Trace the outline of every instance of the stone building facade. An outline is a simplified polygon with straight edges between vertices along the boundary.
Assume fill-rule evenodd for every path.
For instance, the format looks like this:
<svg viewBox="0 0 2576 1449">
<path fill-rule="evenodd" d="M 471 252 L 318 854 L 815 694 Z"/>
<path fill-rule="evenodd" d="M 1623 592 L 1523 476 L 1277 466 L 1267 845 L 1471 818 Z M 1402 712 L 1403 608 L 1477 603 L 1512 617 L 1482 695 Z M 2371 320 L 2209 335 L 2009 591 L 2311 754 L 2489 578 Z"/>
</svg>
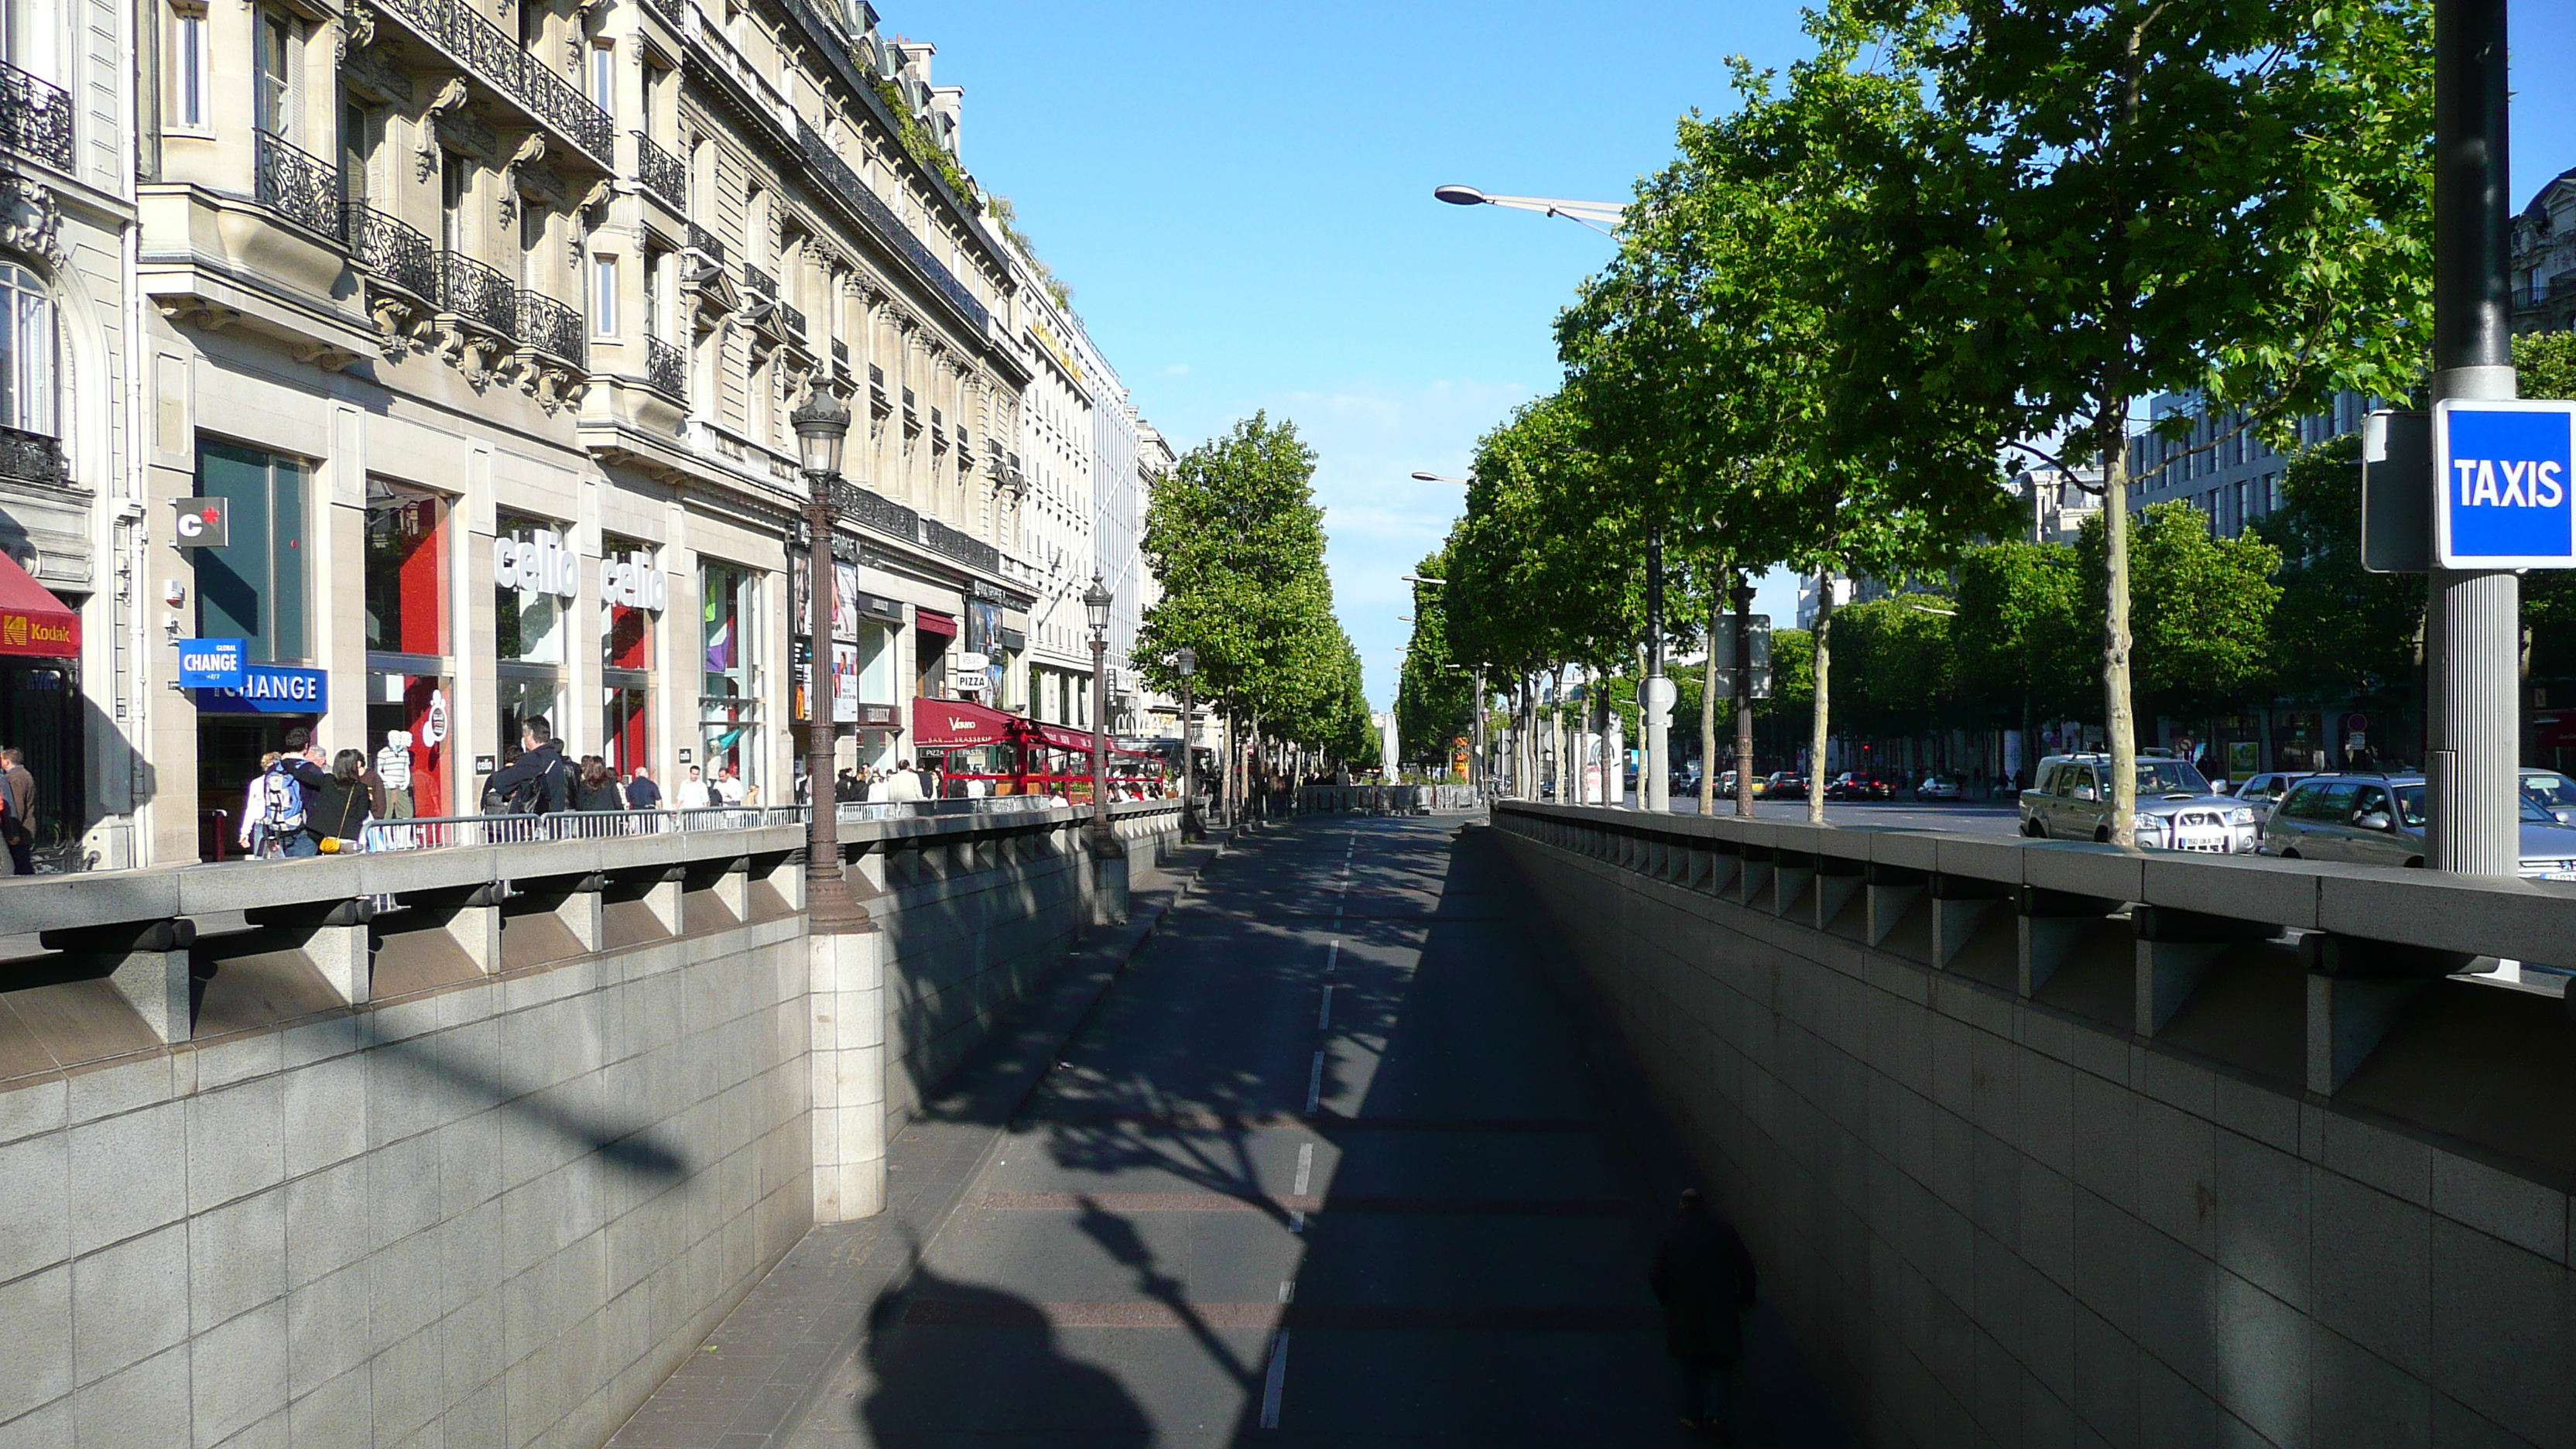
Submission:
<svg viewBox="0 0 2576 1449">
<path fill-rule="evenodd" d="M 1019 681 L 1048 579 L 1033 555 L 1025 405 L 1042 367 L 1027 345 L 1037 305 L 955 154 L 960 93 L 930 85 L 930 47 L 886 40 L 864 2 L 842 10 L 793 0 L 515 0 L 490 11 L 443 0 L 162 0 L 140 136 L 138 285 L 145 298 L 137 490 L 155 523 L 137 564 L 161 601 L 137 627 L 137 734 L 150 758 L 139 856 L 163 862 L 232 852 L 259 757 L 302 727 L 332 748 L 409 749 L 418 815 L 471 814 L 529 718 L 544 717 L 570 752 L 679 778 L 730 771 L 768 802 L 794 792 L 807 660 L 826 652 L 838 674 L 843 762 L 889 763 L 904 751 L 913 699 L 974 690 L 958 659 L 979 653 Z M 797 454 L 787 415 L 812 388 L 843 395 L 853 410 L 829 650 L 807 641 Z M 242 639 L 239 683 L 180 688 L 177 640 Z M 177 501 L 212 498 L 235 523 L 225 545 L 183 548 L 162 524 Z"/>
</svg>

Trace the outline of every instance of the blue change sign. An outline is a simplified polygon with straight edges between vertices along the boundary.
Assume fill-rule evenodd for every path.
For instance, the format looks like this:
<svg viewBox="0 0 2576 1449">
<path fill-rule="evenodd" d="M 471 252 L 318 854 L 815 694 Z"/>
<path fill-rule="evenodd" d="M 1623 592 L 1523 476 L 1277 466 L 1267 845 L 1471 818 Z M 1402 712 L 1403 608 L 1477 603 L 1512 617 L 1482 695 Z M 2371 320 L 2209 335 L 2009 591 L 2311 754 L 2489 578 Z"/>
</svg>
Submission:
<svg viewBox="0 0 2576 1449">
<path fill-rule="evenodd" d="M 204 689 L 197 698 L 200 712 L 317 715 L 327 711 L 328 677 L 323 670 L 259 664 L 244 664 L 238 686 Z"/>
<path fill-rule="evenodd" d="M 179 683 L 186 688 L 237 688 L 243 683 L 245 640 L 200 638 L 178 640 Z"/>
<path fill-rule="evenodd" d="M 2440 500 L 2435 513 L 2437 563 L 2457 570 L 2576 566 L 2576 402 L 2560 400 L 2445 400 L 2436 401 L 2433 411 L 2435 481 Z"/>
</svg>

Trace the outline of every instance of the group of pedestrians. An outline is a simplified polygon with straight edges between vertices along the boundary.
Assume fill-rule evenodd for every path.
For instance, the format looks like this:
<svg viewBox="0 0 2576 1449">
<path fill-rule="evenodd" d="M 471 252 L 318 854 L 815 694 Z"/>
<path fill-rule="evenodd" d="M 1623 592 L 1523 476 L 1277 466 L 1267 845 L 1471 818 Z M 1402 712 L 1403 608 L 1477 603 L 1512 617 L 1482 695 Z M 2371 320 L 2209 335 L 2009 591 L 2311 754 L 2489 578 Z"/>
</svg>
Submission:
<svg viewBox="0 0 2576 1449">
<path fill-rule="evenodd" d="M 411 816 L 409 738 L 394 731 L 374 763 L 363 750 L 348 748 L 327 754 L 308 729 L 297 727 L 286 733 L 283 750 L 263 755 L 259 772 L 247 785 L 237 840 L 249 858 L 298 858 L 363 849 L 364 829 L 369 820 L 389 818 L 398 797 L 403 817 Z M 400 785 L 390 783 L 384 769 L 393 766 Z"/>
</svg>

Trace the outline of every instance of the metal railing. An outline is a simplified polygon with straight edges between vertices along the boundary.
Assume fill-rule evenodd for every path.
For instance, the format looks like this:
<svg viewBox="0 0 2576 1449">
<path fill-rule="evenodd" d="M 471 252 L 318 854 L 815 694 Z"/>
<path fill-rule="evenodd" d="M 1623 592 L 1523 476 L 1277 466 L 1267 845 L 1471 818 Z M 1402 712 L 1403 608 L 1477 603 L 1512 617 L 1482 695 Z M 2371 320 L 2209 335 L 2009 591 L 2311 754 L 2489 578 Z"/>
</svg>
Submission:
<svg viewBox="0 0 2576 1449">
<path fill-rule="evenodd" d="M 809 341 L 808 325 L 806 315 L 796 306 L 782 302 L 780 308 L 790 340 L 802 345 Z"/>
<path fill-rule="evenodd" d="M 935 551 L 993 574 L 998 574 L 1000 566 L 998 548 L 935 519 L 920 519 L 921 541 Z"/>
<path fill-rule="evenodd" d="M 255 201 L 294 224 L 336 241 L 345 237 L 339 168 L 264 130 L 255 132 Z"/>
<path fill-rule="evenodd" d="M 687 227 L 687 246 L 718 264 L 724 263 L 728 256 L 722 241 L 694 220 Z"/>
<path fill-rule="evenodd" d="M 776 280 L 764 270 L 746 260 L 741 267 L 745 287 L 753 292 L 775 299 L 778 293 Z"/>
<path fill-rule="evenodd" d="M 846 368 L 851 358 L 847 341 L 835 337 L 830 344 L 831 354 L 835 362 Z"/>
<path fill-rule="evenodd" d="M 878 234 L 880 239 L 902 253 L 946 300 L 963 314 L 977 331 L 989 330 L 989 311 L 889 207 L 872 192 L 821 135 L 800 117 L 797 123 L 797 139 L 804 158 Z"/>
<path fill-rule="evenodd" d="M 656 193 L 676 210 L 685 212 L 688 198 L 687 169 L 680 159 L 660 146 L 645 132 L 639 130 L 632 133 L 637 144 L 639 180 L 645 188 Z"/>
<path fill-rule="evenodd" d="M 651 8 L 660 15 L 676 30 L 684 28 L 685 0 L 649 0 Z"/>
<path fill-rule="evenodd" d="M 65 481 L 66 471 L 61 444 L 57 438 L 16 428 L 0 427 L 0 477 L 47 485 L 58 485 Z"/>
<path fill-rule="evenodd" d="M 352 201 L 345 205 L 345 232 L 357 261 L 380 280 L 429 301 L 438 296 L 437 256 L 427 237 L 418 230 L 362 202 Z"/>
<path fill-rule="evenodd" d="M 362 830 L 361 849 L 368 852 L 437 849 L 504 844 L 545 843 L 716 830 L 754 829 L 804 823 L 806 810 L 800 806 L 746 806 L 680 810 L 571 811 L 534 815 L 488 815 L 369 821 Z"/>
<path fill-rule="evenodd" d="M 523 288 L 517 292 L 517 340 L 523 345 L 543 354 L 565 360 L 578 367 L 587 365 L 582 315 L 565 304 Z"/>
<path fill-rule="evenodd" d="M 647 381 L 653 388 L 683 402 L 687 399 L 686 377 L 687 369 L 685 352 L 679 346 L 661 339 L 648 337 L 646 341 Z"/>
<path fill-rule="evenodd" d="M 68 92 L 13 65 L 0 63 L 0 145 L 37 159 L 65 173 L 72 172 L 74 156 L 73 115 Z"/>
<path fill-rule="evenodd" d="M 524 51 L 508 34 L 478 13 L 468 0 L 385 0 L 384 8 L 521 107 L 549 125 L 605 165 L 613 155 L 613 123 L 609 115 L 563 77 Z"/>
<path fill-rule="evenodd" d="M 438 308 L 515 340 L 518 321 L 517 288 L 498 270 L 456 251 L 441 251 L 436 254 Z"/>
</svg>

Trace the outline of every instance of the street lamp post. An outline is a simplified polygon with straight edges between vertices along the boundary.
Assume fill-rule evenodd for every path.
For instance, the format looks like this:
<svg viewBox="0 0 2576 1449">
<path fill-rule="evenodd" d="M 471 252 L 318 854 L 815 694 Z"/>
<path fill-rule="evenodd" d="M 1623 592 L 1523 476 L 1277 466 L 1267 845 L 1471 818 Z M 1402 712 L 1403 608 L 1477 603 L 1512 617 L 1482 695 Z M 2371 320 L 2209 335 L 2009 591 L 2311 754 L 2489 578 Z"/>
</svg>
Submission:
<svg viewBox="0 0 2576 1449">
<path fill-rule="evenodd" d="M 830 660 L 831 608 L 835 593 L 831 547 L 839 512 L 835 489 L 842 487 L 841 460 L 852 414 L 828 389 L 817 385 L 790 416 L 808 489 L 804 512 L 808 535 L 809 610 L 806 766 L 809 809 L 806 886 L 809 931 L 844 932 L 868 929 L 870 916 L 851 894 L 838 847 L 836 795 L 832 789 L 835 743 L 834 678 Z"/>
<path fill-rule="evenodd" d="M 1092 828 L 1095 858 L 1108 858 L 1120 853 L 1110 818 L 1105 725 L 1107 720 L 1106 665 L 1108 616 L 1113 597 L 1097 573 L 1082 597 L 1091 631 L 1091 648 L 1094 662 L 1093 721 L 1091 754 L 1094 810 Z"/>
<path fill-rule="evenodd" d="M 1201 833 L 1196 818 L 1194 779 L 1194 715 L 1193 682 L 1196 666 L 1195 651 L 1184 646 L 1176 652 L 1175 669 L 1182 682 L 1181 736 L 1183 745 L 1181 768 L 1182 802 L 1182 837 L 1186 841 Z"/>
</svg>

